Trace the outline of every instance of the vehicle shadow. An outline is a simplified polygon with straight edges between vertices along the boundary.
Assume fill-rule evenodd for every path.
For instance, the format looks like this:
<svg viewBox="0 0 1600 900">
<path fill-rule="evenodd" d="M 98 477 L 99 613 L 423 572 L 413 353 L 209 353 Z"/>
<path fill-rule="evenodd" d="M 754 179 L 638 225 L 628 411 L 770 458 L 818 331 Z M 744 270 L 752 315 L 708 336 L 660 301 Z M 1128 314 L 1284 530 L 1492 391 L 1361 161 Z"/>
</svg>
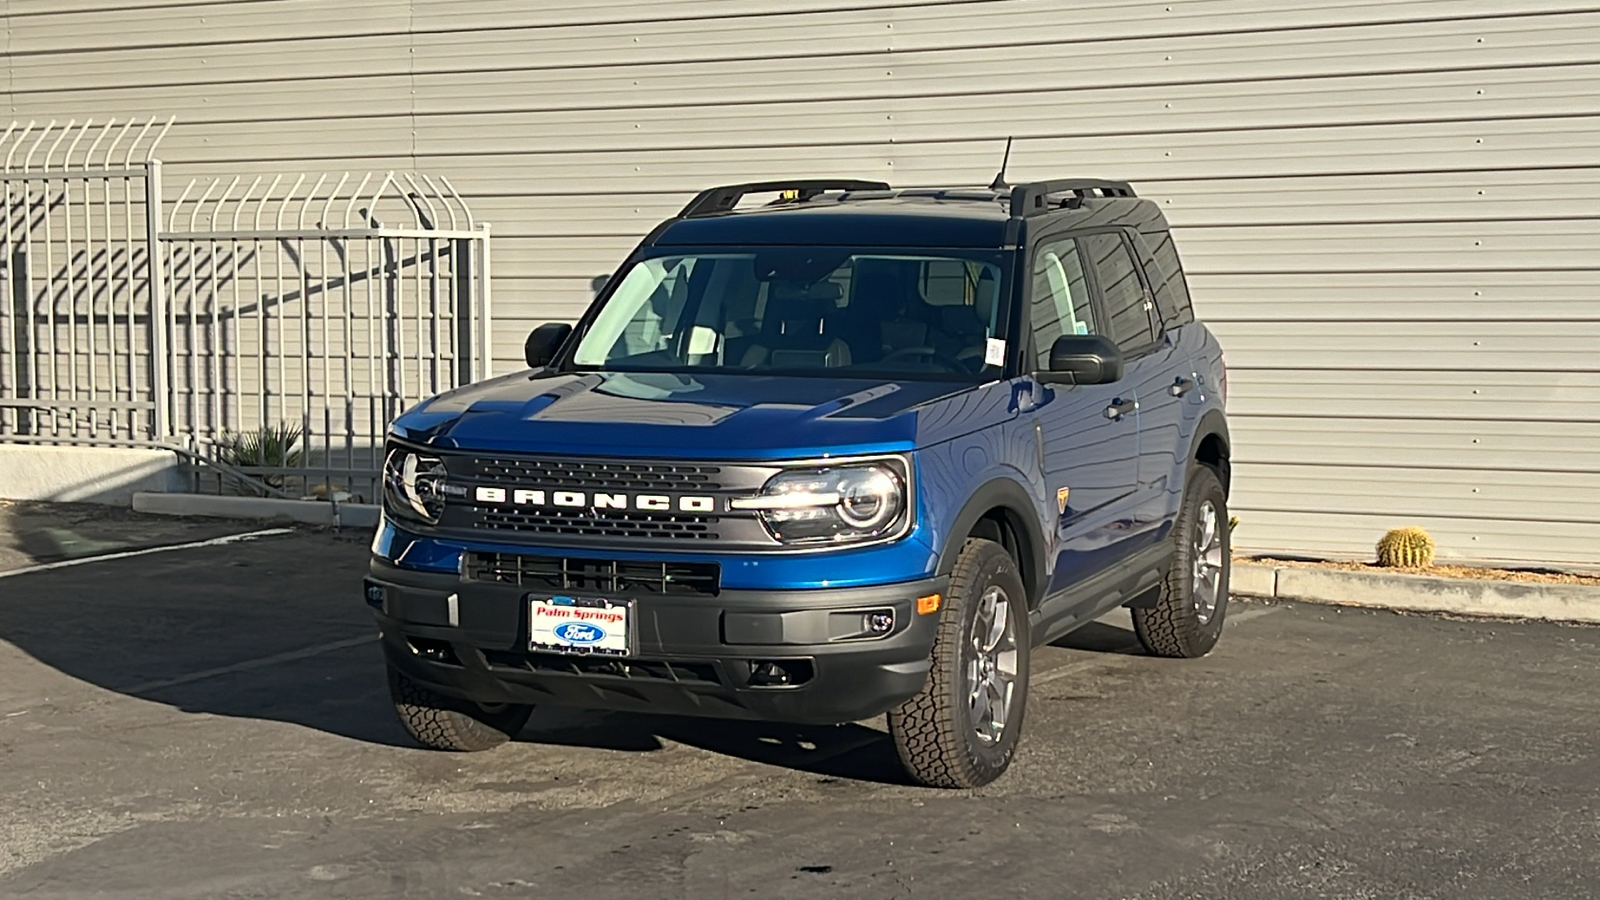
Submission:
<svg viewBox="0 0 1600 900">
<path fill-rule="evenodd" d="M 1058 648 L 1099 653 L 1143 655 L 1144 651 L 1124 611 L 1120 610 L 1088 624 L 1053 641 L 1049 646 Z"/>
<path fill-rule="evenodd" d="M 822 776 L 896 785 L 911 784 L 900 764 L 891 738 L 882 730 L 857 723 L 828 726 L 634 714 L 560 708 L 540 708 L 518 736 L 518 742 L 646 753 L 663 749 L 667 741 L 722 755 Z"/>
<path fill-rule="evenodd" d="M 385 684 L 383 659 L 369 611 L 360 597 L 360 579 L 366 565 L 368 534 L 352 530 L 340 534 L 303 530 L 283 536 L 91 562 L 0 579 L 0 638 L 57 672 L 110 691 L 199 714 L 284 722 L 370 744 L 416 747 L 398 723 Z M 815 726 L 541 708 L 518 738 L 519 742 L 649 753 L 671 743 L 824 777 L 907 784 L 892 741 L 879 725 Z M 219 522 L 193 523 L 191 534 L 169 533 L 173 519 L 152 521 L 147 530 L 130 518 L 113 537 L 130 547 L 214 537 Z M 1137 650 L 1131 631 L 1095 622 L 1055 645 L 1101 652 Z M 6 668 L 0 678 L 40 685 L 39 690 L 11 691 L 9 704 L 25 704 L 61 683 L 50 675 Z M 55 526 L 50 517 L 30 512 L 25 520 L 0 521 L 12 536 Z M 222 534 L 260 529 L 259 523 L 221 523 Z M 70 556 L 41 547 L 40 556 Z M 0 716 L 19 711 L 5 705 Z"/>
</svg>

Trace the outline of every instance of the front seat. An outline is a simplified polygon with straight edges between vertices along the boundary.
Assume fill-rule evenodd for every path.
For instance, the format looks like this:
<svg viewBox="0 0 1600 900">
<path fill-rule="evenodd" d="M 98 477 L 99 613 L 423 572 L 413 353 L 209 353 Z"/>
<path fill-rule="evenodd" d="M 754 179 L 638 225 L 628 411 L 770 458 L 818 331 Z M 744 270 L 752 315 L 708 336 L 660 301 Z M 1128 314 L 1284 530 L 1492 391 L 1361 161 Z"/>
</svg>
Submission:
<svg viewBox="0 0 1600 900">
<path fill-rule="evenodd" d="M 807 285 L 773 281 L 770 285 L 761 334 L 743 355 L 741 365 L 746 368 L 800 369 L 807 368 L 832 368 L 851 365 L 851 354 L 848 344 L 834 334 L 830 326 L 838 310 L 837 301 L 842 294 L 838 284 L 828 281 Z"/>
</svg>

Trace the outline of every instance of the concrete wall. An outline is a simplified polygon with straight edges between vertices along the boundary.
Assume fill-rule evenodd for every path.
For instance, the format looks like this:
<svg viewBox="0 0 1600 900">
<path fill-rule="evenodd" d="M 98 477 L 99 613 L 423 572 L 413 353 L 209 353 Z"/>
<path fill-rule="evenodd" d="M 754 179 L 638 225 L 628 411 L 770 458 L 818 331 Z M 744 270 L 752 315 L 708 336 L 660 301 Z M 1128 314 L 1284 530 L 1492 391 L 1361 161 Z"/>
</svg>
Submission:
<svg viewBox="0 0 1600 900">
<path fill-rule="evenodd" d="M 1600 11 L 1591 0 L 1088 0 L 542 0 L 451 0 L 251 0 L 9 0 L 6 14 L 3 104 L 19 119 L 178 114 L 179 124 L 162 147 L 173 191 L 190 175 L 413 168 L 449 176 L 495 230 L 496 356 L 509 369 L 534 323 L 578 315 L 596 275 L 609 272 L 638 237 L 705 185 L 785 175 L 856 175 L 911 185 L 989 182 L 1008 134 L 1018 136 L 1011 177 L 1121 177 L 1161 203 L 1175 224 L 1199 310 L 1229 351 L 1241 545 L 1255 550 L 1362 553 L 1389 526 L 1418 523 L 1435 532 L 1443 557 L 1550 562 L 1592 562 L 1600 536 L 1600 155 Z"/>
<path fill-rule="evenodd" d="M 177 456 L 171 451 L 91 447 L 58 447 L 0 444 L 0 499 L 100 503 L 130 506 L 133 493 L 147 491 L 175 491 L 184 489 Z"/>
</svg>

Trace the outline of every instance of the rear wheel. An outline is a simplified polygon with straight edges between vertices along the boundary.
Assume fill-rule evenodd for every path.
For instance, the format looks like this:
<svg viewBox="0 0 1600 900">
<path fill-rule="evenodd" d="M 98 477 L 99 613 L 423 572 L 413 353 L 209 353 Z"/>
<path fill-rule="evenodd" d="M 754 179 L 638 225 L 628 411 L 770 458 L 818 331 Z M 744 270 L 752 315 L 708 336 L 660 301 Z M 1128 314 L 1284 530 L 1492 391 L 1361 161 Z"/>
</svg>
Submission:
<svg viewBox="0 0 1600 900">
<path fill-rule="evenodd" d="M 507 742 L 521 730 L 531 715 L 533 706 L 513 704 L 482 705 L 441 695 L 417 683 L 391 666 L 387 671 L 391 696 L 402 723 L 413 738 L 427 748 L 444 751 L 471 752 L 487 750 Z"/>
<path fill-rule="evenodd" d="M 1173 532 L 1174 559 L 1156 607 L 1131 610 L 1135 629 L 1142 646 L 1153 655 L 1180 658 L 1198 658 L 1209 652 L 1219 639 L 1227 611 L 1231 550 L 1226 496 L 1217 473 L 1208 466 L 1196 464 L 1189 473 L 1182 507 Z"/>
<path fill-rule="evenodd" d="M 974 788 L 995 780 L 1008 768 L 1017 747 L 1026 701 L 1030 647 L 1026 596 L 1015 561 L 999 544 L 983 539 L 967 539 L 957 561 L 943 606 L 933 646 L 931 672 L 922 692 L 888 713 L 888 725 L 900 757 L 911 778 L 930 787 Z"/>
</svg>

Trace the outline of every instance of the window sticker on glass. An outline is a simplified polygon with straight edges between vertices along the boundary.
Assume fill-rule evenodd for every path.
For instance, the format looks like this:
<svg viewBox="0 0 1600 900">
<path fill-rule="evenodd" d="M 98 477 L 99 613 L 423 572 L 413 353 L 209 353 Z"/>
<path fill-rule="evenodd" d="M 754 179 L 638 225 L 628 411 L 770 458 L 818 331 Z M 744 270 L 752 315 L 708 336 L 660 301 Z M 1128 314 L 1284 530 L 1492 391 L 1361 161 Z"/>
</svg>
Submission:
<svg viewBox="0 0 1600 900">
<path fill-rule="evenodd" d="M 1006 340 L 997 338 L 987 338 L 984 361 L 986 365 L 993 365 L 998 366 L 1004 364 L 1006 349 Z"/>
</svg>

